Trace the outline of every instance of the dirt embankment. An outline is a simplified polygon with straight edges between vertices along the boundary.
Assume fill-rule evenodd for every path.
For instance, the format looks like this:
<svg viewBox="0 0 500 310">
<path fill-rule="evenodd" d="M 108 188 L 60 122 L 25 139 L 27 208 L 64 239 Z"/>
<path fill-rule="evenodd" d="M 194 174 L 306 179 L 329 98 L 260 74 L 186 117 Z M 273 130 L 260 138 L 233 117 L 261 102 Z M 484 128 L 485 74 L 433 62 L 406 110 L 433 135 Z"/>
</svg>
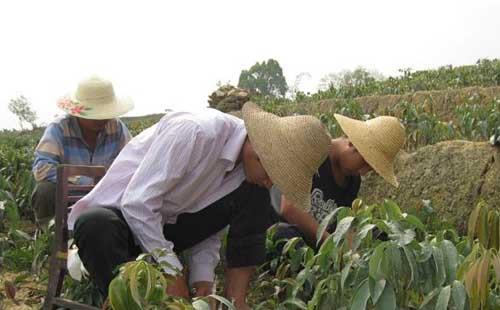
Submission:
<svg viewBox="0 0 500 310">
<path fill-rule="evenodd" d="M 458 229 L 464 233 L 469 214 L 480 200 L 485 200 L 489 205 L 500 207 L 500 148 L 492 146 L 485 142 L 453 141 L 448 141 L 424 147 L 411 154 L 401 155 L 395 166 L 400 185 L 398 189 L 393 188 L 374 173 L 365 178 L 362 184 L 360 195 L 367 203 L 381 202 L 385 198 L 393 199 L 404 209 L 421 205 L 424 198 L 430 200 L 438 216 L 457 225 Z"/>
<path fill-rule="evenodd" d="M 488 104 L 497 99 L 500 99 L 500 87 L 470 87 L 468 88 L 443 90 L 437 91 L 422 91 L 401 95 L 393 95 L 373 96 L 359 97 L 351 100 L 358 102 L 364 113 L 368 114 L 372 113 L 380 115 L 387 114 L 398 114 L 393 109 L 397 104 L 404 101 L 425 107 L 425 112 L 433 112 L 443 121 L 448 121 L 453 120 L 454 111 L 457 106 L 474 103 L 479 104 Z M 294 103 L 278 107 L 277 112 L 281 115 L 289 115 L 295 113 L 306 114 L 337 113 L 341 104 L 346 99 L 328 99 L 315 102 L 299 103 Z"/>
</svg>

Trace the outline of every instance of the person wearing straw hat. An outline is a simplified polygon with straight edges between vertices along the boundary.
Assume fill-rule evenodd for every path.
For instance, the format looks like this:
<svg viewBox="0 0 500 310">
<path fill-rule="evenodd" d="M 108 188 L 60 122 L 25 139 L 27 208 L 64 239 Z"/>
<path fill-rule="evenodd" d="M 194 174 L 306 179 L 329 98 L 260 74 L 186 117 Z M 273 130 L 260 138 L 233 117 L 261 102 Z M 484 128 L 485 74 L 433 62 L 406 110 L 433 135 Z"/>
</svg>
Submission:
<svg viewBox="0 0 500 310">
<path fill-rule="evenodd" d="M 275 188 L 271 188 L 271 201 L 274 208 L 283 222 L 276 225 L 272 239 L 285 241 L 294 237 L 301 237 L 311 248 L 316 246 L 316 233 L 320 222 L 338 206 L 351 206 L 359 191 L 361 181 L 360 177 L 373 170 L 394 187 L 398 187 L 398 182 L 394 172 L 393 164 L 397 154 L 404 145 L 406 136 L 404 128 L 397 118 L 389 116 L 381 116 L 365 121 L 356 120 L 336 113 L 335 118 L 346 136 L 331 140 L 328 158 L 322 164 L 313 178 L 313 187 L 311 195 L 311 209 L 307 211 L 298 208 Z M 335 229 L 335 222 L 327 228 L 324 238 Z"/>
<path fill-rule="evenodd" d="M 105 175 L 91 192 L 74 205 L 68 219 L 68 228 L 74 231 L 74 238 L 83 263 L 102 294 L 106 295 L 115 267 L 134 258 L 142 252 L 152 253 L 158 262 L 167 266 L 164 271 L 174 277 L 174 282 L 167 288 L 170 295 L 189 297 L 188 285 L 194 289 L 193 294 L 197 296 L 211 295 L 215 268 L 218 263 L 222 235 L 228 225 L 225 282 L 225 295 L 233 300 L 238 309 L 248 309 L 245 300 L 248 284 L 255 267 L 265 261 L 265 244 L 266 230 L 272 223 L 268 189 L 275 183 L 297 206 L 309 208 L 312 176 L 327 156 L 330 135 L 319 120 L 311 116 L 279 117 L 261 110 L 256 104 L 249 102 L 243 106 L 243 120 L 213 109 L 206 109 L 196 112 L 170 112 L 155 125 L 145 130 L 127 144 Z M 182 273 L 183 267 L 176 254 L 186 251 L 189 270 L 189 282 Z"/>
<path fill-rule="evenodd" d="M 41 139 L 36 148 L 32 170 L 36 185 L 32 197 L 32 203 L 37 223 L 43 227 L 54 214 L 56 171 L 57 164 L 101 165 L 109 167 L 124 145 L 130 140 L 131 136 L 125 124 L 116 118 L 133 109 L 133 102 L 129 99 L 116 97 L 111 82 L 98 77 L 91 77 L 80 82 L 75 92 L 60 99 L 56 105 L 67 114 L 52 122 L 47 126 Z M 88 184 L 89 179 L 83 177 L 71 181 L 80 184 Z"/>
</svg>

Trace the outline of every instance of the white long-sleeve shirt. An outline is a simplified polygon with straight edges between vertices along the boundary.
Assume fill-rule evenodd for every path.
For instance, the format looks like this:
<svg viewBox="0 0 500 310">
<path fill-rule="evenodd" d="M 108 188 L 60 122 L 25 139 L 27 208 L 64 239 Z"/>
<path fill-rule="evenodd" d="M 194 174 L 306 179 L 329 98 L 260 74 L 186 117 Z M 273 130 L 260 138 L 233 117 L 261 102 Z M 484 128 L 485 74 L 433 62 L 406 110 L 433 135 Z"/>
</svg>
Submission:
<svg viewBox="0 0 500 310">
<path fill-rule="evenodd" d="M 74 205 L 68 219 L 68 227 L 72 230 L 76 219 L 85 209 L 97 207 L 111 207 L 120 209 L 131 230 L 144 251 L 151 252 L 155 249 L 166 249 L 169 255 L 156 258 L 160 262 L 165 261 L 182 271 L 182 265 L 173 252 L 173 243 L 165 239 L 163 232 L 163 225 L 175 223 L 178 215 L 185 213 L 195 213 L 237 189 L 245 179 L 243 165 L 236 163 L 247 135 L 243 121 L 230 115 L 211 109 L 206 109 L 201 112 L 173 112 L 165 116 L 155 125 L 145 130 L 126 145 L 102 179 L 91 192 Z M 215 268 L 219 261 L 220 231 L 189 249 L 188 262 L 190 266 L 190 283 L 201 281 L 213 281 Z"/>
</svg>

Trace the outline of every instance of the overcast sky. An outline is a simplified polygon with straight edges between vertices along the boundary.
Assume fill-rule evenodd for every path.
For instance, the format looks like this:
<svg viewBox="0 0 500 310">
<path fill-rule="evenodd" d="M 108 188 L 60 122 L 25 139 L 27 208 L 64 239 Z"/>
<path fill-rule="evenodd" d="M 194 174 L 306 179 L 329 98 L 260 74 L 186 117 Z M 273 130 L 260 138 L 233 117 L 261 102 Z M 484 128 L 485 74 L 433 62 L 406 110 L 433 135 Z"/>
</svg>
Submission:
<svg viewBox="0 0 500 310">
<path fill-rule="evenodd" d="M 412 1 L 352 1 L 260 1 L 145 1 L 75 1 L 29 1 L 0 1 L 0 128 L 17 127 L 17 121 L 7 108 L 10 99 L 23 95 L 29 99 L 41 122 L 47 123 L 59 112 L 55 105 L 56 99 L 73 90 L 81 79 L 95 73 L 112 80 L 117 94 L 132 97 L 137 107 L 127 115 L 139 115 L 161 112 L 167 108 L 174 109 L 207 106 L 207 95 L 215 90 L 217 81 L 237 83 L 241 69 L 247 69 L 257 62 L 273 58 L 278 60 L 290 85 L 299 73 L 308 72 L 312 77 L 304 79 L 300 87 L 305 91 L 313 91 L 323 75 L 361 66 L 377 70 L 386 75 L 396 75 L 401 68 L 426 69 L 448 64 L 457 65 L 472 64 L 480 58 L 500 58 L 500 2 L 491 0 L 453 1 L 426 0 Z"/>
</svg>

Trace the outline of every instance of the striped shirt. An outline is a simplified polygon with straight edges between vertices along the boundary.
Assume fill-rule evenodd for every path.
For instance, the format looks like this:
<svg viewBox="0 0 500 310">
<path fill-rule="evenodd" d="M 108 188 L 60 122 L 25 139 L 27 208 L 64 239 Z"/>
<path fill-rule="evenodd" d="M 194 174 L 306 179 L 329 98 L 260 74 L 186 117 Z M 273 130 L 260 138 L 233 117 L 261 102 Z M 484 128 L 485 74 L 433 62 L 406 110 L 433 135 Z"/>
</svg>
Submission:
<svg viewBox="0 0 500 310">
<path fill-rule="evenodd" d="M 131 138 L 129 131 L 123 122 L 118 119 L 112 119 L 106 125 L 105 129 L 99 132 L 94 150 L 89 149 L 84 139 L 78 123 L 77 118 L 67 115 L 57 119 L 48 125 L 40 141 L 35 150 L 35 158 L 32 169 L 36 182 L 45 181 L 56 183 L 56 168 L 58 164 L 91 165 L 95 166 L 100 165 L 108 168 L 124 146 Z M 72 181 L 79 184 L 88 184 L 91 182 L 89 178 L 82 177 Z"/>
</svg>

